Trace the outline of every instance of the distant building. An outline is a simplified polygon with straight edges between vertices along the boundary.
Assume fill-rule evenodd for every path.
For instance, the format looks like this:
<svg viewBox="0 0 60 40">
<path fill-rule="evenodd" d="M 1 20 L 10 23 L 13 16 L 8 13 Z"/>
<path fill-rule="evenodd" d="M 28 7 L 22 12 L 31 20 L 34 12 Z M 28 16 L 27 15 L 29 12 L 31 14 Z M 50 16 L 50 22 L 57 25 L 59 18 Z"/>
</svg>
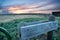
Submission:
<svg viewBox="0 0 60 40">
<path fill-rule="evenodd" d="M 52 15 L 58 16 L 59 18 L 60 14 L 60 11 L 56 11 L 58 12 L 52 12 Z"/>
</svg>

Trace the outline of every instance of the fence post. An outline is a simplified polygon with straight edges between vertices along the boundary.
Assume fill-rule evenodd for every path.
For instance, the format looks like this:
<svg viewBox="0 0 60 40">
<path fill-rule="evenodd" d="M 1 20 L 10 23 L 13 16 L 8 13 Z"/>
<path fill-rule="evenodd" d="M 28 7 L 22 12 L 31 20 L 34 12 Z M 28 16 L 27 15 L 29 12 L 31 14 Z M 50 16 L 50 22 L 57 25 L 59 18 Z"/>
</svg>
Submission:
<svg viewBox="0 0 60 40">
<path fill-rule="evenodd" d="M 53 40 L 53 31 L 51 31 L 47 33 L 47 40 Z M 49 17 L 49 21 L 55 21 L 55 16 L 54 15 L 50 15 Z"/>
</svg>

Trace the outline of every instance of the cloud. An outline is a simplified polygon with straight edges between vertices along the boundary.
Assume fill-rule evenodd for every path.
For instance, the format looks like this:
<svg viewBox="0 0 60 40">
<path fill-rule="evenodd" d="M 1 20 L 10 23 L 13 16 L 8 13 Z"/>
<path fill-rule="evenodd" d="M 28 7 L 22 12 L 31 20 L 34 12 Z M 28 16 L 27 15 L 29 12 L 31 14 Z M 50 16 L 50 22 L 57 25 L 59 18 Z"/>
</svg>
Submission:
<svg viewBox="0 0 60 40">
<path fill-rule="evenodd" d="M 51 4 L 40 8 L 40 10 L 49 10 L 47 9 L 51 10 L 55 9 L 60 8 L 60 5 L 55 4 Z"/>
<path fill-rule="evenodd" d="M 37 12 L 37 13 L 40 13 L 40 12 L 43 13 L 44 12 L 44 13 L 48 13 L 56 10 L 60 10 L 60 3 L 59 3 L 60 2 L 59 0 L 44 0 L 42 1 L 42 0 L 39 1 L 39 0 L 36 0 L 34 1 L 34 0 L 24 0 L 24 1 L 23 0 L 13 0 L 13 1 L 11 0 L 9 2 L 11 2 L 11 3 L 6 2 L 7 4 L 4 4 L 4 5 L 9 6 L 10 5 L 10 7 L 9 7 L 4 10 L 7 10 L 8 12 L 10 12 L 10 13 L 18 13 L 19 14 L 19 13 L 34 13 Z M 13 2 L 13 1 L 15 1 Z M 32 3 L 34 3 L 32 4 Z M 12 1 L 12 2 L 11 1 Z M 19 1 L 19 2 L 18 2 Z M 11 6 L 12 5 L 12 6 Z M 15 6 L 14 6 L 15 5 Z"/>
<path fill-rule="evenodd" d="M 46 13 L 44 12 L 48 13 L 53 11 L 51 10 L 59 10 L 60 6 L 56 4 L 50 4 L 45 6 L 39 7 L 41 5 L 37 5 L 35 4 L 33 5 L 26 5 L 22 6 L 24 5 L 20 6 L 10 7 L 8 9 L 9 12 L 14 13 L 19 13 L 17 14 L 22 13 L 33 13 L 38 12 L 36 13 L 42 12 Z M 51 11 L 48 11 L 49 10 Z"/>
</svg>

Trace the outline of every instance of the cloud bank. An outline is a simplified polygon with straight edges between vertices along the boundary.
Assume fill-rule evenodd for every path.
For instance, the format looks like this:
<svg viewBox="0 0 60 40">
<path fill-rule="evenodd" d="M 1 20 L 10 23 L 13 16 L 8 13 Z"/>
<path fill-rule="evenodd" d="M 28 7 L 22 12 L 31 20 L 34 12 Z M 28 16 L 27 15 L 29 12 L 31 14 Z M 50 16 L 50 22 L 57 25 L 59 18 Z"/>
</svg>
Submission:
<svg viewBox="0 0 60 40">
<path fill-rule="evenodd" d="M 6 0 L 5 1 L 2 5 L 4 6 L 2 7 L 6 6 L 6 8 L 5 8 L 8 12 L 13 13 L 18 13 L 16 14 L 23 13 L 44 13 L 42 12 L 47 13 L 49 13 L 53 11 L 58 11 L 56 10 L 60 11 L 60 0 L 7 0 L 9 1 Z"/>
</svg>

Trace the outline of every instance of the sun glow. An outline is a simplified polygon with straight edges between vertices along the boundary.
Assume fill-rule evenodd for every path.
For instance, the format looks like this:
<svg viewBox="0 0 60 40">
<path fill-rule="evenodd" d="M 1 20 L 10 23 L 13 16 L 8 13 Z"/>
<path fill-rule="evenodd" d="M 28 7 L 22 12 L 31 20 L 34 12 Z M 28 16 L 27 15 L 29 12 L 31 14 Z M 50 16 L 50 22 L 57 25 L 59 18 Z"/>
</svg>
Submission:
<svg viewBox="0 0 60 40">
<path fill-rule="evenodd" d="M 14 10 L 12 11 L 8 11 L 11 13 L 16 14 L 14 13 L 18 14 L 23 13 L 28 13 L 22 10 Z"/>
<path fill-rule="evenodd" d="M 9 13 L 15 13 L 19 14 L 20 13 L 24 13 L 23 9 L 22 11 L 20 7 L 9 7 L 8 10 Z"/>
<path fill-rule="evenodd" d="M 17 14 L 26 13 L 51 13 L 53 11 L 59 11 L 57 10 L 47 10 L 50 8 L 54 7 L 54 5 L 50 5 L 42 7 L 40 7 L 36 5 L 33 6 L 33 5 L 28 6 L 30 5 L 27 5 L 23 6 L 12 6 L 7 8 L 8 12 L 13 14 Z"/>
</svg>

